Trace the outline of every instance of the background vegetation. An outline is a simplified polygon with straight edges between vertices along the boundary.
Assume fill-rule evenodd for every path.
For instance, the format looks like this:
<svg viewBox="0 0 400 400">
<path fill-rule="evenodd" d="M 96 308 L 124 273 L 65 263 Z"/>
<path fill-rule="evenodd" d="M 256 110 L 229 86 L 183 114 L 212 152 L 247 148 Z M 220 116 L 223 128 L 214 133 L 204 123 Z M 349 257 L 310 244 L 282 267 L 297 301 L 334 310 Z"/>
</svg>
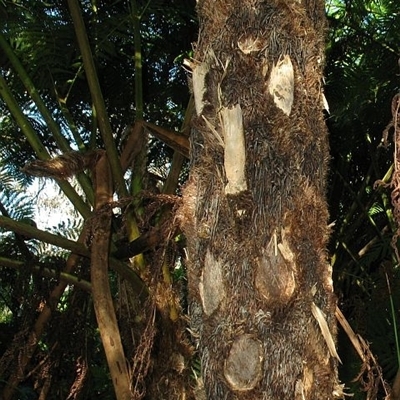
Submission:
<svg viewBox="0 0 400 400">
<path fill-rule="evenodd" d="M 87 259 L 82 258 L 73 274 L 63 277 L 69 253 L 63 241 L 58 247 L 49 245 L 47 237 L 38 238 L 28 229 L 37 227 L 62 237 L 77 241 L 85 221 L 90 220 L 94 197 L 90 171 L 60 184 L 59 198 L 65 192 L 73 209 L 70 214 L 59 213 L 66 203 L 48 209 L 53 223 L 44 227 L 36 217 L 38 192 L 45 179 L 36 180 L 21 169 L 29 162 L 69 152 L 116 148 L 116 155 L 123 150 L 135 121 L 154 123 L 145 130 L 147 143 L 136 156 L 133 166 L 123 177 L 125 193 L 114 200 L 134 199 L 134 211 L 127 212 L 123 203 L 116 204 L 112 229 L 114 250 L 124 248 L 123 243 L 160 228 L 155 250 L 141 247 L 144 257 L 136 256 L 132 265 L 140 279 L 151 289 L 160 285 L 168 296 L 155 305 L 164 329 L 168 320 L 184 320 L 185 304 L 184 242 L 179 233 L 165 230 L 166 216 L 180 200 L 166 195 L 178 195 L 187 174 L 187 162 L 183 155 L 160 140 L 160 128 L 168 138 L 175 132 L 185 139 L 190 110 L 189 74 L 183 59 L 189 59 L 197 36 L 195 0 L 104 1 L 96 0 L 79 2 L 89 40 L 95 74 L 102 91 L 97 96 L 87 79 L 87 69 L 77 41 L 78 29 L 72 20 L 67 2 L 0 1 L 0 207 L 2 232 L 0 238 L 0 388 L 9 380 L 18 349 L 22 347 L 50 295 L 62 279 L 70 284 L 62 295 L 18 384 L 18 398 L 113 398 L 113 391 L 99 337 L 91 299 Z M 370 371 L 356 353 L 343 331 L 339 332 L 339 352 L 342 360 L 341 379 L 357 399 L 383 397 L 383 386 L 374 380 L 380 376 L 391 385 L 399 368 L 400 350 L 397 325 L 400 303 L 399 264 L 395 250 L 397 226 L 392 210 L 390 181 L 393 170 L 393 129 L 388 129 L 388 144 L 383 146 L 382 135 L 392 117 L 392 100 L 399 90 L 400 14 L 396 0 L 326 0 L 328 22 L 325 94 L 331 111 L 326 117 L 329 128 L 332 157 L 328 196 L 332 226 L 332 234 L 329 251 L 340 307 L 354 330 L 367 342 L 381 369 Z M 121 326 L 121 335 L 129 357 L 133 357 L 149 313 L 140 310 L 144 303 L 126 306 L 126 290 L 120 272 L 110 272 L 112 290 L 119 319 L 135 327 Z M 157 375 L 157 363 L 163 363 L 169 353 L 160 351 L 155 324 L 151 355 L 153 376 Z M 104 140 L 104 128 L 98 122 L 103 119 L 109 121 L 112 146 Z M 195 362 L 185 366 L 191 377 L 196 376 L 198 369 Z M 171 342 L 182 328 L 173 327 Z M 188 345 L 187 359 L 191 358 L 194 350 Z M 58 383 L 44 389 L 50 380 Z"/>
</svg>

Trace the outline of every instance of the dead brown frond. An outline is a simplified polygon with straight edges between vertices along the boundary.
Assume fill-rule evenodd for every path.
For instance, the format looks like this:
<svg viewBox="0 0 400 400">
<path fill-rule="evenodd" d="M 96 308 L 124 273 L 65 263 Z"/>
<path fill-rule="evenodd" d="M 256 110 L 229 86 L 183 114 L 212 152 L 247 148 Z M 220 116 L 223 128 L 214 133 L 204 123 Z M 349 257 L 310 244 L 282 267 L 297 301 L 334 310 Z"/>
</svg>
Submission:
<svg viewBox="0 0 400 400">
<path fill-rule="evenodd" d="M 362 388 L 367 394 L 366 400 L 375 400 L 380 386 L 385 390 L 385 399 L 390 399 L 390 390 L 383 378 L 382 370 L 377 360 L 371 351 L 367 342 L 359 335 L 354 332 L 347 320 L 339 308 L 337 306 L 335 314 L 338 321 L 346 333 L 362 362 L 362 366 L 360 371 L 353 381 L 360 383 Z"/>
<path fill-rule="evenodd" d="M 156 308 L 154 303 L 150 303 L 148 306 L 147 320 L 146 325 L 133 358 L 133 364 L 131 372 L 132 381 L 131 388 L 132 395 L 134 400 L 140 400 L 146 395 L 146 388 L 145 379 L 151 365 L 151 352 L 153 347 L 154 339 L 156 331 L 155 326 Z"/>
<path fill-rule="evenodd" d="M 22 169 L 25 173 L 39 177 L 49 177 L 57 179 L 66 179 L 84 171 L 86 169 L 92 169 L 96 164 L 103 150 L 95 150 L 84 153 L 72 151 L 48 160 L 35 160 L 25 165 Z"/>
<path fill-rule="evenodd" d="M 83 357 L 79 357 L 76 361 L 76 376 L 74 381 L 70 389 L 70 391 L 66 400 L 74 400 L 78 399 L 80 394 L 84 387 L 88 374 L 88 366 L 87 362 Z"/>
</svg>

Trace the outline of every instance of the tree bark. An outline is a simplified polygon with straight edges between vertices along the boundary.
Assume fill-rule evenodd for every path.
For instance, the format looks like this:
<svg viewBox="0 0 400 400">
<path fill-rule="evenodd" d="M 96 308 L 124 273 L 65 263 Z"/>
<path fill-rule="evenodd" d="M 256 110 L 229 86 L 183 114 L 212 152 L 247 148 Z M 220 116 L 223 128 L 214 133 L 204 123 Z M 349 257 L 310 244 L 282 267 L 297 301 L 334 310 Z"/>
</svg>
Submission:
<svg viewBox="0 0 400 400">
<path fill-rule="evenodd" d="M 335 399 L 343 396 L 337 377 L 335 305 L 330 266 L 327 261 L 328 216 L 325 194 L 328 147 L 327 133 L 323 116 L 322 74 L 324 59 L 324 2 L 320 0 L 273 0 L 266 2 L 255 0 L 198 0 L 200 34 L 194 58 L 196 65 L 193 71 L 193 90 L 196 108 L 191 139 L 191 171 L 180 216 L 188 244 L 189 305 L 193 332 L 198 337 L 206 395 L 208 399 Z"/>
</svg>

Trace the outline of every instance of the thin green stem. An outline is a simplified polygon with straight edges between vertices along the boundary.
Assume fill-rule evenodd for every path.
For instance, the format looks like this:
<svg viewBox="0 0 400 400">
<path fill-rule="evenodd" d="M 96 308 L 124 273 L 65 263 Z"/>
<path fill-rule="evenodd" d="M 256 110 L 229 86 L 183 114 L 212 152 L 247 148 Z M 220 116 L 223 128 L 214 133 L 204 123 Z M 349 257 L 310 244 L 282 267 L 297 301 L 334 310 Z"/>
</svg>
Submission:
<svg viewBox="0 0 400 400">
<path fill-rule="evenodd" d="M 68 250 L 76 254 L 89 258 L 90 256 L 90 252 L 83 244 L 70 240 L 59 235 L 52 234 L 29 225 L 0 215 L 0 227 L 6 230 L 14 232 L 29 238 L 34 238 L 39 240 Z M 136 275 L 136 273 L 123 262 L 112 257 L 110 257 L 110 266 L 119 274 L 131 284 L 134 290 L 140 297 L 143 301 L 145 299 L 148 293 L 143 281 Z"/>
<path fill-rule="evenodd" d="M 35 131 L 25 115 L 24 114 L 18 104 L 11 92 L 3 76 L 0 74 L 0 95 L 6 103 L 17 123 L 39 159 L 44 160 L 50 159 L 50 156 L 47 150 L 41 142 Z M 68 181 L 57 180 L 57 183 L 81 215 L 86 219 L 92 214 L 89 208 Z"/>
<path fill-rule="evenodd" d="M 59 127 L 52 117 L 50 112 L 42 100 L 38 91 L 34 85 L 27 72 L 16 56 L 3 35 L 0 32 L 0 46 L 8 58 L 28 92 L 37 107 L 53 136 L 57 144 L 62 151 L 65 152 L 72 151 L 65 137 L 62 135 Z"/>
<path fill-rule="evenodd" d="M 56 94 L 58 103 L 62 113 L 68 125 L 70 131 L 77 145 L 79 150 L 83 152 L 86 151 L 86 146 L 81 137 L 78 131 L 78 129 L 72 116 L 67 106 L 67 103 L 65 98 L 60 97 L 56 88 L 54 87 Z"/>
<path fill-rule="evenodd" d="M 51 158 L 47 151 L 45 147 L 41 142 L 33 128 L 19 106 L 7 84 L 7 83 L 2 75 L 0 75 L 0 94 L 13 116 L 19 126 L 33 149 L 37 155 L 41 160 L 47 160 Z"/>
<path fill-rule="evenodd" d="M 140 21 L 141 17 L 138 11 L 136 0 L 131 0 L 130 4 L 131 8 L 131 15 L 133 23 L 134 43 L 134 64 L 135 68 L 134 72 L 135 86 L 135 105 L 136 113 L 135 118 L 137 123 L 143 120 L 144 109 L 143 96 L 142 71 L 142 57 L 141 44 Z M 134 167 L 132 171 L 132 176 L 130 192 L 134 195 L 138 194 L 143 188 L 143 178 L 146 172 L 147 156 L 147 150 L 146 146 L 142 146 L 142 149 L 136 157 Z M 127 227 L 129 240 L 133 240 L 139 237 L 140 233 L 136 223 L 134 213 L 132 209 L 129 209 L 127 215 Z M 140 215 L 144 211 L 137 200 L 133 205 L 136 213 Z M 140 255 L 135 258 L 136 263 L 141 267 L 144 267 L 144 262 L 143 255 Z"/>
<path fill-rule="evenodd" d="M 42 263 L 36 262 L 34 266 L 30 266 L 35 273 L 51 278 L 56 278 L 69 284 L 74 285 L 88 292 L 91 292 L 91 286 L 90 282 L 83 280 L 79 277 L 72 275 L 68 273 L 56 271 L 56 270 L 45 267 Z M 16 269 L 20 269 L 26 266 L 26 263 L 14 259 L 10 259 L 5 257 L 0 257 L 0 265 L 6 267 Z"/>
<path fill-rule="evenodd" d="M 163 193 L 174 194 L 178 185 L 180 173 L 181 173 L 182 167 L 185 161 L 185 157 L 177 151 L 175 151 L 172 158 L 170 171 L 163 187 L 162 190 Z M 194 101 L 193 96 L 191 96 L 188 105 L 186 109 L 184 120 L 181 128 L 181 132 L 188 135 L 190 127 L 190 121 L 191 121 L 194 109 Z"/>
<path fill-rule="evenodd" d="M 135 81 L 135 97 L 136 117 L 136 121 L 139 121 L 143 119 L 144 106 L 143 103 L 143 94 L 142 71 L 142 53 L 141 44 L 140 21 L 141 16 L 138 11 L 136 0 L 131 0 L 131 11 L 133 24 L 134 42 L 134 55 L 135 75 L 134 73 Z"/>
<path fill-rule="evenodd" d="M 8 58 L 38 109 L 60 149 L 64 152 L 69 152 L 71 149 L 68 142 L 62 134 L 59 126 L 52 117 L 51 113 L 43 101 L 38 91 L 29 76 L 27 72 L 0 31 L 0 46 Z M 84 173 L 79 173 L 77 178 L 91 204 L 93 204 L 93 192 L 90 181 Z"/>
<path fill-rule="evenodd" d="M 52 234 L 48 232 L 39 229 L 33 226 L 26 224 L 22 222 L 16 221 L 8 217 L 0 216 L 0 226 L 6 230 L 12 231 L 21 235 L 28 238 L 34 238 L 44 242 L 49 243 L 62 248 L 69 250 L 74 253 L 87 257 L 91 256 L 90 255 L 90 251 L 82 244 L 65 238 L 59 235 Z"/>
<path fill-rule="evenodd" d="M 97 113 L 97 119 L 107 154 L 117 191 L 121 198 L 129 195 L 125 184 L 117 150 L 113 136 L 109 119 L 97 74 L 87 33 L 81 12 L 80 6 L 77 0 L 68 0 L 68 3 L 75 30 L 85 69 L 86 76 L 94 105 Z"/>
<path fill-rule="evenodd" d="M 392 294 L 391 287 L 387 273 L 385 271 L 386 278 L 389 294 L 391 310 L 391 312 L 393 327 L 395 339 L 396 350 L 398 365 L 399 368 L 400 366 L 400 347 L 398 334 L 397 323 L 396 312 L 395 308 Z"/>
<path fill-rule="evenodd" d="M 130 4 L 131 6 L 131 13 L 133 25 L 134 39 L 134 56 L 135 74 L 134 72 L 135 80 L 135 97 L 136 121 L 140 121 L 143 120 L 144 107 L 143 102 L 142 68 L 141 34 L 140 31 L 140 22 L 141 16 L 138 9 L 136 0 L 131 0 Z M 138 194 L 143 188 L 143 176 L 145 175 L 147 160 L 147 149 L 144 145 L 136 158 L 133 170 L 133 177 L 131 183 L 131 193 L 134 195 Z M 144 210 L 138 204 L 134 204 L 137 213 L 140 215 Z"/>
</svg>

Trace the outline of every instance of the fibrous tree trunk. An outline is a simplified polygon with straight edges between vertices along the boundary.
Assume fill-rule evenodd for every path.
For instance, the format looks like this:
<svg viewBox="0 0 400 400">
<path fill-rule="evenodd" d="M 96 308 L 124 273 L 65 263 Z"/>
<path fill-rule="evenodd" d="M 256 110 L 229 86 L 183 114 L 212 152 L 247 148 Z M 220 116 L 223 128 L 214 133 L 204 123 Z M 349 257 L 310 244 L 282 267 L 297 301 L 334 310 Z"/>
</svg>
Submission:
<svg viewBox="0 0 400 400">
<path fill-rule="evenodd" d="M 328 143 L 323 114 L 322 73 L 324 61 L 324 2 L 320 0 L 199 0 L 197 4 L 200 21 L 200 32 L 193 62 L 193 90 L 196 108 L 191 139 L 191 171 L 180 216 L 188 243 L 189 302 L 192 330 L 198 337 L 206 395 L 208 399 L 331 399 L 343 397 L 337 378 L 338 356 L 335 349 L 336 326 L 334 317 L 335 305 L 330 268 L 327 261 L 328 215 L 325 195 Z"/>
</svg>

